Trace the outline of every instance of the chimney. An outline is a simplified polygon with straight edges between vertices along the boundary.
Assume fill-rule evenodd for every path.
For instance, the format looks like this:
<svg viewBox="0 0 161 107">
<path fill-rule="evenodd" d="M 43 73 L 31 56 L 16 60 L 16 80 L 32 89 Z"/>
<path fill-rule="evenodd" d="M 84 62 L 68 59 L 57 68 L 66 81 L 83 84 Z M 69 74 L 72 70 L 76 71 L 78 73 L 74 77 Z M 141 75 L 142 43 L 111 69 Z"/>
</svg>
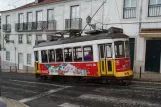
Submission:
<svg viewBox="0 0 161 107">
<path fill-rule="evenodd" d="M 35 3 L 39 3 L 45 1 L 43 0 L 35 0 Z"/>
</svg>

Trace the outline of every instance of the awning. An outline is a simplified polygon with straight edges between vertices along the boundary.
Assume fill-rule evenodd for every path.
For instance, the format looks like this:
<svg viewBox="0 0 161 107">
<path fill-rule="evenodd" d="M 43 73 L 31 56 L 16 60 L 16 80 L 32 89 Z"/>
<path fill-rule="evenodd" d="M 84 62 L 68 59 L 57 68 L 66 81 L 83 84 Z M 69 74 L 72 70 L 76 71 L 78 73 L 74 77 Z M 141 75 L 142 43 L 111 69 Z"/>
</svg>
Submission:
<svg viewBox="0 0 161 107">
<path fill-rule="evenodd" d="M 161 38 L 161 29 L 160 28 L 158 29 L 154 28 L 156 29 L 141 29 L 141 32 L 139 33 L 141 37 L 152 38 Z"/>
</svg>

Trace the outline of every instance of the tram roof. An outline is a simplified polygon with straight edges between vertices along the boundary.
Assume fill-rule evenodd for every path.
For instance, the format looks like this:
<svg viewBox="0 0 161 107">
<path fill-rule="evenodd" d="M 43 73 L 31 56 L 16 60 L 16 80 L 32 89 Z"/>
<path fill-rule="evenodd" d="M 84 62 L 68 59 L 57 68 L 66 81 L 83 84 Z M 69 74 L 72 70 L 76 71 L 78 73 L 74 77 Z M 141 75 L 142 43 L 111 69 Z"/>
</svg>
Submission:
<svg viewBox="0 0 161 107">
<path fill-rule="evenodd" d="M 113 34 L 105 33 L 99 33 L 101 34 L 89 35 L 89 34 L 84 36 L 76 37 L 70 37 L 58 39 L 57 41 L 49 41 L 40 43 L 34 46 L 34 48 L 43 47 L 47 46 L 58 45 L 72 43 L 80 42 L 89 41 L 95 40 L 108 39 L 113 39 L 124 38 L 128 38 L 130 37 L 125 34 L 121 33 L 111 33 Z"/>
</svg>

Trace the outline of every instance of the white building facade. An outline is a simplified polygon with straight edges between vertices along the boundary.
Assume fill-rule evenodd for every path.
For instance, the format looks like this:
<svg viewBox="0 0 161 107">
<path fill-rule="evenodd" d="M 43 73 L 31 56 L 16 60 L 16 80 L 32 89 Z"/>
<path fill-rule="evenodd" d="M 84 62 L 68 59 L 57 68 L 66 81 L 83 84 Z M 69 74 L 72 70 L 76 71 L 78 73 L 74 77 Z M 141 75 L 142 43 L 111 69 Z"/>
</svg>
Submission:
<svg viewBox="0 0 161 107">
<path fill-rule="evenodd" d="M 111 26 L 116 27 L 122 28 L 125 34 L 129 35 L 130 39 L 131 52 L 132 66 L 133 70 L 137 72 L 144 72 L 148 71 L 153 72 L 161 72 L 161 48 L 158 47 L 161 46 L 161 35 L 160 31 L 161 25 L 161 0 L 58 0 L 60 1 L 52 0 L 37 0 L 33 3 L 31 3 L 16 9 L 1 12 L 2 21 L 1 25 L 2 25 L 1 41 L 2 47 L 2 65 L 3 69 L 8 69 L 12 66 L 17 66 L 21 70 L 32 70 L 34 66 L 34 55 L 33 48 L 36 40 L 46 40 L 50 38 L 53 34 L 50 32 L 54 32 L 57 30 L 78 29 L 83 29 L 86 25 L 86 18 L 89 16 L 93 16 L 98 9 L 98 11 L 92 20 L 92 24 L 96 24 L 96 28 L 99 29 L 103 28 L 106 29 L 110 28 Z M 87 26 L 84 31 L 90 30 L 90 26 Z M 153 54 L 157 52 L 159 54 Z"/>
</svg>

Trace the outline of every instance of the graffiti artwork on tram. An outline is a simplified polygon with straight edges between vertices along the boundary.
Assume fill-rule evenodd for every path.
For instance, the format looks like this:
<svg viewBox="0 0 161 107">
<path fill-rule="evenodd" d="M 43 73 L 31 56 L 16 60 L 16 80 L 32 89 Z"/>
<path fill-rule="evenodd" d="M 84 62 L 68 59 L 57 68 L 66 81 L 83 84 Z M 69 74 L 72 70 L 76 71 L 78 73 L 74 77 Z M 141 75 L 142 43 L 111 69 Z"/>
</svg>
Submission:
<svg viewBox="0 0 161 107">
<path fill-rule="evenodd" d="M 78 76 L 99 76 L 98 71 L 98 66 L 96 62 L 91 62 L 93 63 L 68 63 L 52 64 L 40 64 L 41 74 L 50 75 L 62 75 L 73 76 L 71 75 Z"/>
<path fill-rule="evenodd" d="M 88 75 L 86 74 L 86 70 L 84 69 L 79 69 L 71 64 L 69 63 L 67 64 L 62 64 L 57 66 L 49 65 L 51 64 L 46 64 L 47 69 L 48 67 L 49 75 L 73 75 L 84 76 Z"/>
</svg>

